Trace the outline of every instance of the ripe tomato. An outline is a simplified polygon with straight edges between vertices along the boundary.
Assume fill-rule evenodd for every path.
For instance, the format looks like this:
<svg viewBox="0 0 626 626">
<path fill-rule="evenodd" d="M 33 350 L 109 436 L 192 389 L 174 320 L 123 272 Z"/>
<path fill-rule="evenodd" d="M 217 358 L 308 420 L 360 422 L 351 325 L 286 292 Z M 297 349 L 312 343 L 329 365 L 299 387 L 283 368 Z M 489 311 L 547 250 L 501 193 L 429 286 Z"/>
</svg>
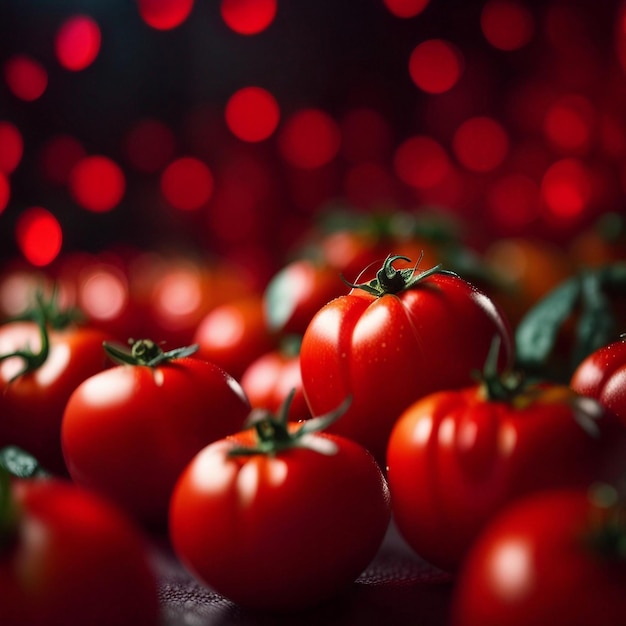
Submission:
<svg viewBox="0 0 626 626">
<path fill-rule="evenodd" d="M 394 514 L 399 530 L 419 555 L 444 570 L 455 570 L 478 535 L 494 515 L 513 500 L 534 491 L 565 486 L 586 486 L 596 480 L 614 480 L 626 469 L 626 428 L 615 415 L 607 412 L 594 400 L 577 395 L 564 385 L 548 384 L 503 388 L 500 383 L 486 383 L 457 390 L 441 391 L 423 398 L 410 406 L 399 418 L 390 437 L 387 459 Z"/>
<path fill-rule="evenodd" d="M 595 502 L 585 490 L 566 490 L 539 494 L 517 503 L 505 511 L 492 522 L 470 552 L 461 572 L 453 595 L 452 626 L 528 626 L 553 626 L 558 623 L 573 626 L 614 626 L 626 624 L 626 563 L 618 546 L 625 533 L 623 513 L 616 505 Z"/>
<path fill-rule="evenodd" d="M 274 331 L 283 334 L 295 334 L 301 336 L 304 332 L 314 314 L 323 306 L 334 298 L 347 292 L 348 288 L 342 280 L 338 271 L 329 265 L 306 259 L 297 259 L 284 266 L 270 281 L 263 295 L 265 315 L 268 327 Z"/>
<path fill-rule="evenodd" d="M 619 341 L 613 342 L 596 350 L 588 356 L 578 365 L 571 378 L 570 385 L 574 390 L 583 395 L 593 397 L 620 417 L 626 424 L 626 338 Z"/>
<path fill-rule="evenodd" d="M 311 416 L 303 394 L 299 355 L 299 351 L 291 352 L 287 349 L 279 349 L 263 355 L 253 362 L 246 370 L 241 378 L 241 385 L 252 407 L 264 409 L 274 412 L 278 411 L 286 398 L 292 390 L 295 392 L 289 410 L 289 420 L 295 422 L 310 418 Z"/>
<path fill-rule="evenodd" d="M 250 608 L 273 611 L 299 610 L 318 604 L 340 593 L 354 581 L 374 556 L 382 541 L 390 519 L 388 489 L 380 468 L 366 450 L 351 440 L 315 432 L 326 419 L 316 418 L 287 426 L 285 410 L 279 420 L 263 413 L 252 428 L 208 446 L 197 455 L 181 475 L 172 497 L 170 512 L 170 535 L 175 551 L 185 566 L 199 579 L 234 602 Z"/>
<path fill-rule="evenodd" d="M 69 473 L 76 483 L 105 495 L 146 525 L 163 528 L 166 522 L 169 499 L 178 475 L 194 455 L 207 444 L 239 430 L 249 411 L 249 404 L 239 384 L 216 365 L 188 356 L 194 348 L 176 350 L 164 353 L 150 341 L 142 340 L 134 343 L 132 356 L 127 363 L 109 369 L 87 379 L 70 396 L 64 413 L 61 432 L 62 446 Z M 114 356 L 122 360 L 125 354 L 115 351 Z"/>
<path fill-rule="evenodd" d="M 494 337 L 501 337 L 503 362 L 511 360 L 512 340 L 508 326 L 492 302 L 481 292 L 454 274 L 432 270 L 417 274 L 411 269 L 396 270 L 391 266 L 396 257 L 389 257 L 375 280 L 368 284 L 355 286 L 349 293 L 330 302 L 315 315 L 303 337 L 300 354 L 303 390 L 312 414 L 321 414 L 340 404 L 346 397 L 352 397 L 351 407 L 328 431 L 355 439 L 369 450 L 383 464 L 388 436 L 399 414 L 416 399 L 436 390 L 471 384 L 473 371 L 482 368 Z"/>
<path fill-rule="evenodd" d="M 56 329 L 50 325 L 50 319 L 44 316 L 38 321 L 18 321 L 6 323 L 0 327 L 0 446 L 17 445 L 34 455 L 48 471 L 58 474 L 67 474 L 61 448 L 60 433 L 63 412 L 69 396 L 80 383 L 88 377 L 106 368 L 107 360 L 102 349 L 103 341 L 110 339 L 109 334 L 91 327 L 69 323 L 62 328 Z"/>
<path fill-rule="evenodd" d="M 194 343 L 199 344 L 198 356 L 219 366 L 238 380 L 251 362 L 263 354 L 275 348 L 276 344 L 275 338 L 268 328 L 265 320 L 263 300 L 260 295 L 254 294 L 217 306 L 204 317 L 198 326 L 194 335 Z"/>
<path fill-rule="evenodd" d="M 138 529 L 117 509 L 94 494 L 59 479 L 14 480 L 11 486 L 6 476 L 0 489 L 0 502 L 6 503 L 9 497 L 9 508 L 0 510 L 0 602 L 3 626 L 78 626 L 87 623 L 94 626 L 113 626 L 158 625 L 160 621 L 157 585 L 147 547 Z"/>
</svg>

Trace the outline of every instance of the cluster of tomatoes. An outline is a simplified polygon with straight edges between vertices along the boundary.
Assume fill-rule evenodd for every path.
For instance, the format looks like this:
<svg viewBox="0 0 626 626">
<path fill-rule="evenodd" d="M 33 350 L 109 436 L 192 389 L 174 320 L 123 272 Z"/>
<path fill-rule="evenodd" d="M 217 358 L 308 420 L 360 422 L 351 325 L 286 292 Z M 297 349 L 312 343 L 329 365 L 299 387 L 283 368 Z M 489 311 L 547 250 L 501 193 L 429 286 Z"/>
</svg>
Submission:
<svg viewBox="0 0 626 626">
<path fill-rule="evenodd" d="M 456 626 L 500 624 L 553 624 L 554 615 L 572 614 L 571 596 L 581 598 L 568 624 L 622 624 L 626 614 L 624 549 L 626 534 L 619 487 L 626 474 L 626 342 L 617 339 L 589 352 L 566 382 L 525 376 L 517 358 L 516 318 L 535 302 L 509 297 L 519 272 L 504 286 L 499 273 L 506 264 L 489 265 L 440 224 L 425 226 L 409 216 L 395 214 L 358 228 L 351 224 L 316 237 L 289 260 L 260 291 L 250 287 L 243 296 L 204 298 L 201 311 L 187 312 L 171 334 L 149 314 L 124 328 L 103 324 L 62 304 L 74 291 L 63 282 L 42 283 L 24 313 L 0 326 L 0 597 L 3 623 L 72 624 L 90 614 L 90 624 L 157 624 L 159 619 L 158 586 L 146 538 L 151 532 L 166 535 L 181 563 L 197 578 L 232 601 L 254 610 L 301 611 L 334 597 L 355 580 L 376 555 L 392 518 L 409 545 L 424 559 L 455 576 L 451 618 Z M 611 285 L 626 283 L 626 273 L 619 261 L 611 268 Z"/>
</svg>

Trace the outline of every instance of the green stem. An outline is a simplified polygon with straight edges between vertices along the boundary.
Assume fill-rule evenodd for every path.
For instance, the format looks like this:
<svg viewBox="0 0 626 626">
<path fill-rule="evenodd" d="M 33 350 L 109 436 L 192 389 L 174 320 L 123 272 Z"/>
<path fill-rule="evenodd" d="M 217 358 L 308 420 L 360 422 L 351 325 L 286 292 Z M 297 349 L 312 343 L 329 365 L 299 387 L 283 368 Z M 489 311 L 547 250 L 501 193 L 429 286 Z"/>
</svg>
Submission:
<svg viewBox="0 0 626 626">
<path fill-rule="evenodd" d="M 49 341 L 49 337 L 43 313 L 40 313 L 35 320 L 38 326 L 40 337 L 40 348 L 38 352 L 34 352 L 28 345 L 21 349 L 13 352 L 0 355 L 0 362 L 7 359 L 15 357 L 21 358 L 24 362 L 23 368 L 8 381 L 12 382 L 21 376 L 32 372 L 36 370 L 44 364 L 48 357 L 50 348 Z"/>
<path fill-rule="evenodd" d="M 116 363 L 129 365 L 155 367 L 163 363 L 171 360 L 188 356 L 196 352 L 199 348 L 198 344 L 178 348 L 168 351 L 163 351 L 161 347 L 153 341 L 149 339 L 144 339 L 136 340 L 130 339 L 128 343 L 131 347 L 130 351 L 126 349 L 120 348 L 115 345 L 108 342 L 103 342 L 103 347 L 107 355 Z"/>
</svg>

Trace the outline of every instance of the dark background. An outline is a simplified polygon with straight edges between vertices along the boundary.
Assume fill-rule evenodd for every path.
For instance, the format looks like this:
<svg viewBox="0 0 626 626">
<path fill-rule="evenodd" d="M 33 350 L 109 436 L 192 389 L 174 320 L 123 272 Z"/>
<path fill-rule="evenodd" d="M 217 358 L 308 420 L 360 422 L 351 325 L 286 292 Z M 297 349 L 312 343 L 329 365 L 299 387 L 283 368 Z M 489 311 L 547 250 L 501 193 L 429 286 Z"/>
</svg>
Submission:
<svg viewBox="0 0 626 626">
<path fill-rule="evenodd" d="M 304 107 L 320 107 L 339 122 L 352 108 L 367 106 L 379 112 L 387 120 L 391 133 L 387 166 L 390 172 L 394 148 L 412 134 L 427 134 L 437 139 L 449 152 L 454 128 L 471 115 L 491 115 L 506 127 L 513 148 L 530 137 L 541 141 L 541 130 L 514 117 L 517 97 L 525 86 L 540 83 L 556 86 L 557 92 L 584 94 L 600 112 L 609 110 L 623 123 L 623 71 L 615 54 L 620 4 L 614 0 L 526 0 L 536 22 L 533 40 L 521 50 L 504 52 L 493 49 L 479 30 L 483 1 L 433 0 L 419 16 L 403 20 L 391 14 L 381 1 L 279 0 L 276 18 L 266 31 L 249 37 L 236 34 L 222 21 L 218 0 L 197 0 L 188 20 L 171 31 L 157 31 L 144 24 L 132 0 L 2 0 L 0 7 L 0 65 L 13 53 L 27 53 L 45 65 L 49 79 L 46 93 L 34 103 L 17 100 L 0 79 L 0 118 L 14 122 L 24 137 L 24 157 L 11 178 L 11 201 L 0 217 L 0 245 L 4 260 L 19 253 L 12 239 L 16 218 L 26 206 L 48 207 L 62 224 L 65 249 L 101 250 L 120 242 L 140 247 L 172 246 L 218 254 L 254 249 L 259 261 L 270 266 L 282 250 L 310 225 L 314 215 L 330 203 L 344 203 L 342 178 L 349 164 L 341 153 L 333 163 L 317 171 L 299 172 L 282 161 L 276 150 L 276 135 L 259 144 L 247 144 L 231 136 L 223 121 L 223 107 L 231 94 L 245 85 L 261 85 L 273 94 L 281 107 L 281 125 L 290 114 Z M 211 167 L 219 191 L 222 167 L 250 159 L 261 164 L 271 180 L 270 192 L 258 206 L 254 227 L 221 239 L 211 227 L 211 204 L 194 212 L 181 212 L 168 207 L 158 193 L 158 176 L 134 172 L 124 157 L 123 140 L 134 123 L 145 117 L 159 118 L 171 128 L 177 139 L 176 155 L 197 155 Z M 57 132 L 76 136 L 88 153 L 108 155 L 124 168 L 127 186 L 123 202 L 110 212 L 95 215 L 76 205 L 67 189 L 51 184 L 41 177 L 39 158 L 40 147 Z M 585 214 L 565 223 L 539 217 L 522 232 L 506 232 L 486 212 L 484 192 L 490 176 L 476 174 L 464 200 L 442 208 L 477 226 L 484 241 L 500 236 L 529 234 L 562 241 L 586 226 L 605 210 L 622 211 L 622 155 L 595 149 L 577 157 L 602 172 L 605 193 L 591 202 Z M 419 91 L 408 76 L 408 58 L 417 44 L 431 37 L 445 38 L 458 46 L 465 56 L 465 70 L 459 84 L 447 93 L 432 97 Z M 74 13 L 87 13 L 99 23 L 103 42 L 95 63 L 81 72 L 68 72 L 55 61 L 52 41 L 61 22 Z M 396 180 L 389 198 L 374 198 L 356 209 L 369 210 L 382 203 L 413 209 L 431 201 Z M 547 33 L 547 14 L 562 5 L 579 17 L 574 28 L 563 23 L 563 37 L 570 43 L 558 51 Z M 545 149 L 553 160 L 569 155 Z M 515 171 L 515 162 L 504 162 L 503 170 Z"/>
</svg>

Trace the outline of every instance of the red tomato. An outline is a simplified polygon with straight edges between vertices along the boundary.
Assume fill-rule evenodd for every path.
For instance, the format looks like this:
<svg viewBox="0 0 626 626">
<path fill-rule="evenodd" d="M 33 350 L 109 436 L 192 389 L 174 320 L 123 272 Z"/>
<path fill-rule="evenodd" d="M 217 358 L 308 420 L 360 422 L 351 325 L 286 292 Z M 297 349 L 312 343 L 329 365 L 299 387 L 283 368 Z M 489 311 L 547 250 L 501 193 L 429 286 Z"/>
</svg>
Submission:
<svg viewBox="0 0 626 626">
<path fill-rule="evenodd" d="M 253 408 L 267 409 L 272 412 L 278 411 L 291 391 L 296 390 L 289 408 L 289 419 L 295 422 L 312 417 L 303 395 L 299 353 L 292 354 L 281 350 L 276 350 L 263 355 L 249 365 L 241 378 L 241 385 Z"/>
<path fill-rule="evenodd" d="M 170 536 L 176 553 L 194 575 L 219 593 L 241 605 L 256 609 L 279 611 L 299 610 L 318 604 L 344 591 L 368 565 L 382 542 L 390 517 L 387 485 L 379 467 L 367 451 L 350 440 L 314 432 L 315 419 L 291 426 L 266 418 L 256 423 L 257 439 L 250 429 L 212 444 L 199 453 L 181 475 L 172 498 L 170 512 Z"/>
<path fill-rule="evenodd" d="M 288 334 L 302 335 L 315 313 L 327 303 L 336 297 L 345 294 L 349 289 L 340 276 L 340 272 L 331 266 L 306 259 L 298 259 L 286 265 L 271 279 L 263 295 L 266 322 L 273 331 Z"/>
<path fill-rule="evenodd" d="M 596 480 L 613 480 L 626 470 L 626 428 L 615 415 L 608 413 L 594 400 L 578 396 L 565 385 L 530 385 L 503 399 L 494 398 L 482 384 L 458 390 L 436 392 L 414 403 L 399 417 L 390 437 L 387 459 L 394 514 L 399 530 L 418 554 L 442 569 L 455 570 L 477 536 L 496 513 L 512 501 L 533 491 L 566 486 L 586 486 Z"/>
<path fill-rule="evenodd" d="M 60 434 L 63 411 L 72 392 L 83 380 L 105 368 L 107 361 L 101 345 L 111 336 L 97 329 L 72 325 L 62 330 L 46 330 L 44 336 L 39 325 L 34 322 L 25 321 L 8 323 L 0 327 L 0 353 L 3 357 L 0 367 L 0 446 L 17 445 L 34 455 L 45 468 L 54 473 L 65 474 L 66 470 L 61 448 Z M 33 367 L 30 371 L 20 374 L 28 364 L 29 357 L 7 356 L 18 351 L 30 355 Z"/>
<path fill-rule="evenodd" d="M 459 577 L 453 597 L 452 626 L 553 626 L 560 623 L 569 626 L 616 626 L 626 624 L 626 563 L 617 546 L 617 537 L 624 537 L 623 512 L 593 502 L 585 490 L 546 492 L 515 504 L 492 522 L 470 552 Z"/>
<path fill-rule="evenodd" d="M 163 352 L 149 341 L 139 341 L 132 347 L 136 357 L 146 347 L 147 353 L 132 364 L 125 364 L 109 369 L 87 379 L 70 396 L 64 413 L 61 434 L 63 451 L 69 472 L 76 483 L 105 495 L 146 525 L 162 528 L 166 522 L 169 499 L 178 475 L 197 452 L 209 443 L 239 430 L 249 411 L 249 404 L 239 384 L 216 365 L 195 358 L 180 356 L 181 351 Z"/>
<path fill-rule="evenodd" d="M 414 276 L 412 269 L 396 271 L 391 265 L 395 257 L 389 257 L 374 284 L 380 293 L 370 293 L 361 287 L 330 302 L 317 313 L 304 334 L 300 355 L 304 394 L 312 414 L 325 413 L 348 397 L 353 397 L 349 409 L 328 431 L 352 438 L 368 448 L 383 464 L 389 434 L 396 419 L 414 400 L 436 390 L 471 384 L 473 370 L 481 370 L 494 337 L 501 337 L 503 362 L 511 359 L 512 341 L 508 327 L 492 302 L 482 293 L 456 275 L 429 271 Z"/>
<path fill-rule="evenodd" d="M 9 525 L 0 524 L 2 547 L 0 554 L 0 602 L 3 626 L 80 626 L 87 623 L 91 626 L 113 626 L 158 625 L 160 621 L 157 585 L 147 547 L 142 536 L 132 523 L 115 508 L 92 493 L 58 479 L 32 479 L 27 481 L 15 481 L 9 494 L 13 507 Z"/>
<path fill-rule="evenodd" d="M 578 365 L 571 378 L 570 385 L 574 390 L 583 395 L 593 397 L 620 417 L 626 424 L 626 339 L 612 343 L 598 349 L 588 356 Z"/>
<path fill-rule="evenodd" d="M 266 325 L 262 297 L 257 295 L 244 297 L 216 307 L 205 316 L 198 326 L 194 335 L 194 343 L 199 345 L 198 356 L 219 366 L 235 378 L 239 380 L 244 371 L 256 358 L 276 347 L 275 338 Z"/>
</svg>

